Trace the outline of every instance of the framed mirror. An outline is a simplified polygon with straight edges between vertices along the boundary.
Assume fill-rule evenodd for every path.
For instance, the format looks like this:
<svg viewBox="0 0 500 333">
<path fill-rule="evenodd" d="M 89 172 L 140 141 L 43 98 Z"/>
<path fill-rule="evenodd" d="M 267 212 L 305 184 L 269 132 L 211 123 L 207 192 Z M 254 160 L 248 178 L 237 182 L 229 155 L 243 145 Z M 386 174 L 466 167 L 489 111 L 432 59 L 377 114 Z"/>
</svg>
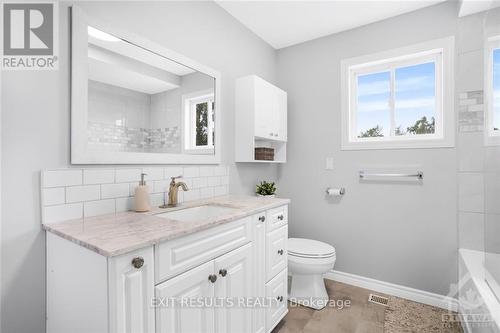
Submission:
<svg viewBox="0 0 500 333">
<path fill-rule="evenodd" d="M 80 8 L 73 6 L 71 28 L 72 73 L 71 88 L 71 164 L 220 164 L 220 125 L 221 121 L 220 76 L 218 72 L 135 34 L 118 30 L 86 17 Z"/>
</svg>

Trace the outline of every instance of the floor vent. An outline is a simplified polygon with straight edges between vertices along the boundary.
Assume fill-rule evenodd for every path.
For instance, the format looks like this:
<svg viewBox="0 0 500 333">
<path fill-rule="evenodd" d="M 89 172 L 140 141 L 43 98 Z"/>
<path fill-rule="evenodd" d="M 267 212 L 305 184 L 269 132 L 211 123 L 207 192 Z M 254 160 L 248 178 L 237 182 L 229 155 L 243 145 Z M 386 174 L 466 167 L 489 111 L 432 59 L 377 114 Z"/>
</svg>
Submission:
<svg viewBox="0 0 500 333">
<path fill-rule="evenodd" d="M 370 294 L 369 297 L 368 301 L 379 305 L 388 306 L 388 303 L 389 299 L 385 297 L 373 294 Z"/>
</svg>

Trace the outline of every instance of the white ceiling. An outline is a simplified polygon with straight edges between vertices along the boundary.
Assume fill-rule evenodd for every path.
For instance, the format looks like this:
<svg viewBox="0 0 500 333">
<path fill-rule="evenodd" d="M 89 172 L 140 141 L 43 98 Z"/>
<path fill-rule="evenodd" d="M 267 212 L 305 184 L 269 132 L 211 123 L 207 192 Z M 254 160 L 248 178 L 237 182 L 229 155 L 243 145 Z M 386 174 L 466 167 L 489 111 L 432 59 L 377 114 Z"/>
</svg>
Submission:
<svg viewBox="0 0 500 333">
<path fill-rule="evenodd" d="M 309 1 L 239 1 L 215 0 L 222 8 L 276 49 L 282 48 L 331 34 L 351 29 L 439 3 L 446 0 L 409 0 L 387 1 L 373 0 L 355 1 L 351 0 Z"/>
</svg>

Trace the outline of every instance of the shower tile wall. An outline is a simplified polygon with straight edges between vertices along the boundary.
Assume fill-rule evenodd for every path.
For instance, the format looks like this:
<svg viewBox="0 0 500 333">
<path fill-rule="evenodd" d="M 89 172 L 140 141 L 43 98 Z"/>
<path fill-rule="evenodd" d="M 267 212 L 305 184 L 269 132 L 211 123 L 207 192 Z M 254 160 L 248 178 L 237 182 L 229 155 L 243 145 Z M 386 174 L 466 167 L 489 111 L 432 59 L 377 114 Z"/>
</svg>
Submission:
<svg viewBox="0 0 500 333">
<path fill-rule="evenodd" d="M 484 189 L 485 185 L 484 164 L 484 152 L 483 135 L 484 117 L 483 90 L 477 91 L 467 91 L 459 93 L 458 106 L 458 138 L 457 142 L 458 154 L 458 179 L 459 183 L 458 204 L 459 209 L 458 216 L 459 238 L 459 247 L 463 248 L 483 251 L 485 246 L 484 240 L 485 220 L 485 195 Z"/>
<path fill-rule="evenodd" d="M 190 189 L 186 192 L 179 191 L 179 201 L 184 202 L 228 194 L 229 181 L 228 166 L 185 166 L 130 168 L 119 168 L 63 169 L 42 171 L 41 176 L 42 218 L 44 223 L 51 223 L 103 214 L 109 214 L 133 210 L 133 196 L 142 172 L 147 174 L 146 179 L 150 189 L 151 206 L 158 206 L 164 203 L 164 193 L 168 191 L 170 177 L 181 176 Z"/>
<path fill-rule="evenodd" d="M 167 115 L 168 111 L 167 107 L 158 101 L 165 98 L 165 94 L 155 94 L 151 95 L 90 80 L 88 86 L 89 98 L 88 141 L 90 149 L 110 151 L 167 153 L 181 153 L 181 134 L 178 120 L 158 118 L 158 114 Z M 168 118 L 175 118 L 170 113 Z"/>
</svg>

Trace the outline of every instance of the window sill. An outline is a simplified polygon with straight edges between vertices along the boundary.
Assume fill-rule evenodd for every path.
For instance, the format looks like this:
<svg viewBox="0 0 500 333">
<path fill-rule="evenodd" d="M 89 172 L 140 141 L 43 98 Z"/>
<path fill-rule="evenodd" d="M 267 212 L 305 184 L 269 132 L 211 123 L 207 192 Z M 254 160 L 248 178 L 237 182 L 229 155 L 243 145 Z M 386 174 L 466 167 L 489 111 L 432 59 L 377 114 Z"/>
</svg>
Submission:
<svg viewBox="0 0 500 333">
<path fill-rule="evenodd" d="M 400 149 L 418 149 L 441 148 L 454 148 L 455 146 L 454 140 L 438 139 L 399 139 L 401 140 L 375 141 L 344 141 L 341 145 L 341 149 L 346 151 L 351 150 L 377 150 Z"/>
<path fill-rule="evenodd" d="M 211 155 L 215 153 L 215 149 L 213 148 L 201 149 L 185 149 L 184 152 L 185 154 L 202 155 Z"/>
</svg>

